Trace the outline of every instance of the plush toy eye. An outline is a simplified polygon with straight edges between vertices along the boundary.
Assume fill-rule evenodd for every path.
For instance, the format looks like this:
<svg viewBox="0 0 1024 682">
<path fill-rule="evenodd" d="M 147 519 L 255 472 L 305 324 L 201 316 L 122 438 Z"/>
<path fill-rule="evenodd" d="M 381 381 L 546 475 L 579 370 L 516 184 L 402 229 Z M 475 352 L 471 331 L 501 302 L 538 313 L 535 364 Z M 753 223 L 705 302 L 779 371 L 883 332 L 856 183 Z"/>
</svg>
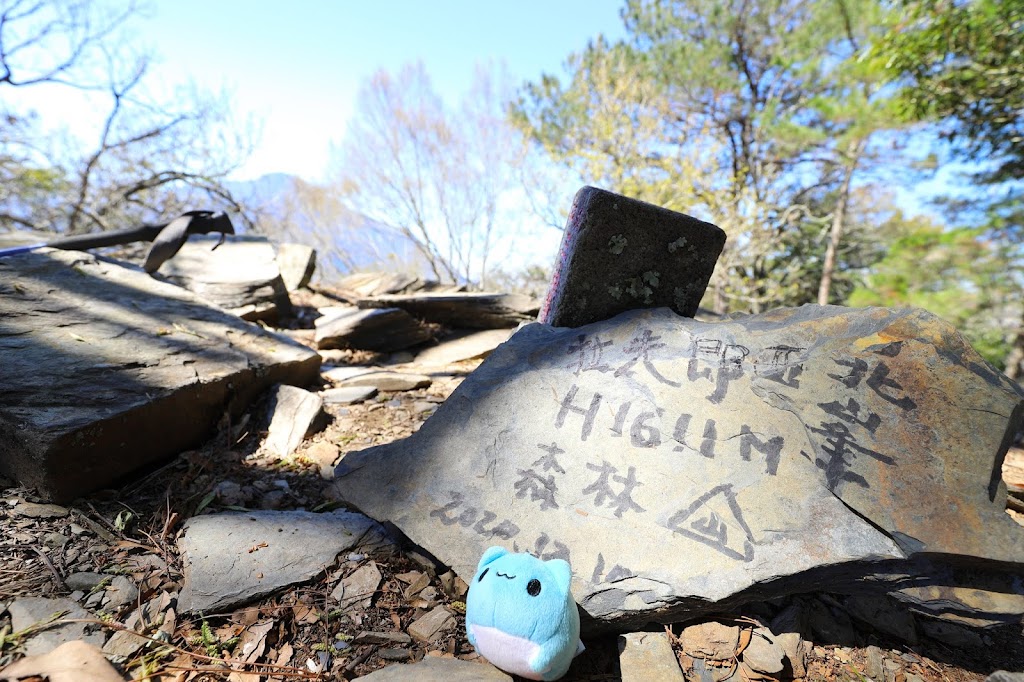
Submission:
<svg viewBox="0 0 1024 682">
<path fill-rule="evenodd" d="M 489 567 L 484 569 L 484 570 L 481 574 L 478 579 L 478 582 L 481 582 L 486 574 L 488 573 L 489 569 Z"/>
<path fill-rule="evenodd" d="M 528 594 L 532 596 L 536 596 L 540 594 L 542 586 L 539 580 L 535 579 L 531 579 L 527 586 L 527 590 Z"/>
</svg>

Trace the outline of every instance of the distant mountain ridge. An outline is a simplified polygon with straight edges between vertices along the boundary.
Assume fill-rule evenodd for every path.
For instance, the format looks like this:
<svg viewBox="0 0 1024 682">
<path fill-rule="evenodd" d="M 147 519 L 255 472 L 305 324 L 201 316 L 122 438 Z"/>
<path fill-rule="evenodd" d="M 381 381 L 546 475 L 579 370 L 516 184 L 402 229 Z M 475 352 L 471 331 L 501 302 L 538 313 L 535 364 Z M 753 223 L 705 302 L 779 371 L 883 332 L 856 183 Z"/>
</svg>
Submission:
<svg viewBox="0 0 1024 682">
<path fill-rule="evenodd" d="M 301 178 L 287 173 L 271 173 L 249 181 L 228 181 L 223 184 L 244 206 L 255 208 L 263 232 L 274 241 L 293 241 L 307 244 L 317 249 L 321 274 L 329 278 L 357 271 L 369 271 L 396 270 L 419 276 L 426 276 L 430 271 L 414 244 L 396 228 L 348 208 L 318 219 L 311 211 L 296 211 L 289 204 L 293 199 L 293 186 Z"/>
</svg>

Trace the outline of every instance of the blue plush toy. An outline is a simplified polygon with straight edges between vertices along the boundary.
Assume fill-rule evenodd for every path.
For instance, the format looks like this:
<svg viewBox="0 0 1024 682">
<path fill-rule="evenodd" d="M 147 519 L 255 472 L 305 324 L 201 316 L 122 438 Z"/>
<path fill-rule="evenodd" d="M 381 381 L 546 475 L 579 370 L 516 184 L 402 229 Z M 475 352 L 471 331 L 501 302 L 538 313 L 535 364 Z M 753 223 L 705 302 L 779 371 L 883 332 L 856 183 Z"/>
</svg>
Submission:
<svg viewBox="0 0 1024 682">
<path fill-rule="evenodd" d="M 510 554 L 505 548 L 494 546 L 485 550 L 469 589 L 466 604 L 467 638 L 480 654 L 498 668 L 531 680 L 556 680 L 566 673 L 574 656 L 582 652 L 584 648 L 579 638 L 580 625 L 577 607 L 570 593 L 571 568 L 564 560 L 543 561 L 528 554 Z"/>
</svg>

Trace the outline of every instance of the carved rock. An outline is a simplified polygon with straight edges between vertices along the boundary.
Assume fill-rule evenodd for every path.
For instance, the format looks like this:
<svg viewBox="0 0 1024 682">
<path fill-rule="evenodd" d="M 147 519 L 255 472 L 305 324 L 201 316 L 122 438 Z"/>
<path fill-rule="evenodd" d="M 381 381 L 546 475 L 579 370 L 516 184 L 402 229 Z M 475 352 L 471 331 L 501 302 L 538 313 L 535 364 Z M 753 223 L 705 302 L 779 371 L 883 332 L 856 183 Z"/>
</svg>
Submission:
<svg viewBox="0 0 1024 682">
<path fill-rule="evenodd" d="M 498 347 L 412 438 L 347 455 L 336 470 L 338 495 L 378 520 L 390 521 L 466 579 L 489 544 L 570 560 L 574 570 L 573 591 L 588 627 L 623 629 L 655 620 L 669 622 L 749 601 L 815 589 L 889 591 L 895 586 L 947 585 L 956 564 L 990 590 L 1014 593 L 1012 574 L 1024 568 L 1024 530 L 1005 513 L 1006 491 L 999 474 L 1003 456 L 1020 422 L 1024 392 L 981 359 L 952 327 L 924 311 L 805 306 L 714 323 L 684 319 L 665 309 L 635 311 L 575 330 L 530 324 Z"/>
</svg>

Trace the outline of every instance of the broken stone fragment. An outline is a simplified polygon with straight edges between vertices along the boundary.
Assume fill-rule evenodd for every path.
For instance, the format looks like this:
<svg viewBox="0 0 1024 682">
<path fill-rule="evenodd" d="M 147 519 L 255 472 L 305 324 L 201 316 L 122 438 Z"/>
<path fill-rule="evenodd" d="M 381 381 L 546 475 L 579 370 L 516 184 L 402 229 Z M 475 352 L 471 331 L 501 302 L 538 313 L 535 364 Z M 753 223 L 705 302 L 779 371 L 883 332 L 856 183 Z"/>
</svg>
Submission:
<svg viewBox="0 0 1024 682">
<path fill-rule="evenodd" d="M 268 411 L 270 415 L 268 433 L 264 443 L 266 448 L 280 457 L 289 457 L 306 437 L 323 426 L 323 400 L 319 395 L 294 386 L 278 385 L 272 389 L 269 400 Z"/>
<path fill-rule="evenodd" d="M 416 355 L 415 360 L 419 365 L 434 366 L 442 366 L 462 361 L 485 357 L 491 353 L 497 346 L 507 341 L 513 331 L 506 329 L 494 329 L 475 332 L 463 333 L 445 340 L 436 346 L 425 349 Z"/>
<path fill-rule="evenodd" d="M 684 682 L 684 677 L 666 632 L 637 632 L 622 635 L 618 638 L 619 652 L 619 665 L 622 682 Z"/>
<path fill-rule="evenodd" d="M 776 637 L 769 629 L 759 627 L 752 631 L 750 641 L 742 653 L 742 661 L 757 673 L 773 675 L 783 670 L 786 653 L 783 647 L 776 642 Z"/>
<path fill-rule="evenodd" d="M 45 654 L 30 655 L 9 665 L 0 671 L 0 682 L 13 682 L 25 680 L 45 680 L 49 682 L 123 682 L 124 678 L 107 660 L 102 652 L 92 643 L 77 640 L 67 642 Z"/>
<path fill-rule="evenodd" d="M 276 246 L 276 259 L 285 288 L 290 292 L 298 290 L 308 285 L 315 271 L 317 254 L 315 249 L 305 244 L 291 243 L 283 243 Z"/>
<path fill-rule="evenodd" d="M 7 609 L 11 619 L 12 632 L 19 632 L 34 626 L 59 620 L 91 620 L 92 615 L 76 603 L 67 599 L 52 599 L 40 597 L 22 597 L 11 603 Z M 24 644 L 25 655 L 38 656 L 49 653 L 64 644 L 78 640 L 101 648 L 106 638 L 102 630 L 97 626 L 82 622 L 70 622 L 49 627 L 29 636 Z"/>
<path fill-rule="evenodd" d="M 741 629 L 737 626 L 730 626 L 714 621 L 687 626 L 680 635 L 681 645 L 684 652 L 691 657 L 721 661 L 733 659 L 737 653 Z"/>
<path fill-rule="evenodd" d="M 413 638 L 422 643 L 429 644 L 438 640 L 445 631 L 455 625 L 456 621 L 454 615 L 443 606 L 437 606 L 430 611 L 413 622 L 408 628 L 408 632 Z"/>
<path fill-rule="evenodd" d="M 350 575 L 340 581 L 331 594 L 331 598 L 338 602 L 343 610 L 352 607 L 365 609 L 370 607 L 382 579 L 382 575 L 375 563 L 371 561 L 357 569 Z"/>
<path fill-rule="evenodd" d="M 15 516 L 30 518 L 41 518 L 45 519 L 66 517 L 70 513 L 67 507 L 51 504 L 40 504 L 22 501 L 14 507 L 13 512 Z"/>
<path fill-rule="evenodd" d="M 221 245 L 214 249 L 221 237 L 210 235 L 192 235 L 174 257 L 160 266 L 159 274 L 168 281 L 193 292 L 203 299 L 247 320 L 275 320 L 291 311 L 290 300 L 278 267 L 274 248 L 265 237 L 253 235 L 227 235 Z"/>
<path fill-rule="evenodd" d="M 325 404 L 345 405 L 349 405 L 369 399 L 376 395 L 378 389 L 374 386 L 345 386 L 341 387 L 328 389 L 319 392 Z"/>
<path fill-rule="evenodd" d="M 341 552 L 356 548 L 367 553 L 392 547 L 392 541 L 380 525 L 360 514 L 342 511 L 326 513 L 256 511 L 243 513 L 210 514 L 188 519 L 178 547 L 183 557 L 184 579 L 178 606 L 180 613 L 223 611 L 292 584 L 311 579 L 333 563 Z"/>
<path fill-rule="evenodd" d="M 323 372 L 323 377 L 327 380 L 344 387 L 371 387 L 381 391 L 386 391 L 390 392 L 412 390 L 431 386 L 432 380 L 429 376 L 411 373 L 390 371 L 372 367 L 335 367 Z"/>
<path fill-rule="evenodd" d="M 348 348 L 386 352 L 404 349 L 429 340 L 432 336 L 430 329 L 416 320 L 405 311 L 397 308 L 363 309 L 353 307 L 321 308 L 323 315 L 314 322 L 316 328 L 315 341 L 318 349 L 329 349 Z"/>
<path fill-rule="evenodd" d="M 471 293 L 453 292 L 449 293 L 426 293 L 407 295 L 389 295 L 357 301 L 360 308 L 399 308 L 407 312 L 415 318 L 455 328 L 480 329 L 511 328 L 533 319 L 538 309 L 537 302 L 530 297 L 520 294 L 496 293 Z"/>
</svg>

